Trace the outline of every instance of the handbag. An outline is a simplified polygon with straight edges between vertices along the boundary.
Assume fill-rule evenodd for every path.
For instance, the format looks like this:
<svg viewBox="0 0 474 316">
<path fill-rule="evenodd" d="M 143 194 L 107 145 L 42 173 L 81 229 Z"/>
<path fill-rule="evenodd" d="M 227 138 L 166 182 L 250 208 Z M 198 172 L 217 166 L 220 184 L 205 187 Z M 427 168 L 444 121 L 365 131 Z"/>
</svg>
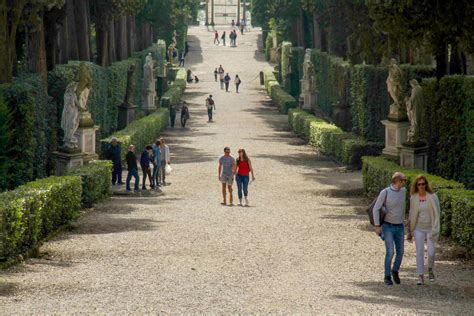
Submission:
<svg viewBox="0 0 474 316">
<path fill-rule="evenodd" d="M 372 202 L 369 207 L 368 206 L 367 212 L 369 219 L 370 222 L 372 226 L 375 226 L 374 219 L 374 207 L 378 198 L 378 195 Z M 381 225 L 384 220 L 386 213 L 383 209 L 383 208 L 386 204 L 386 198 L 387 200 L 388 192 L 386 188 L 385 191 L 385 197 L 384 202 L 381 208 L 380 209 L 380 223 Z"/>
<path fill-rule="evenodd" d="M 165 173 L 166 175 L 170 175 L 172 171 L 172 169 L 170 165 L 168 164 L 166 164 L 165 169 Z"/>
</svg>

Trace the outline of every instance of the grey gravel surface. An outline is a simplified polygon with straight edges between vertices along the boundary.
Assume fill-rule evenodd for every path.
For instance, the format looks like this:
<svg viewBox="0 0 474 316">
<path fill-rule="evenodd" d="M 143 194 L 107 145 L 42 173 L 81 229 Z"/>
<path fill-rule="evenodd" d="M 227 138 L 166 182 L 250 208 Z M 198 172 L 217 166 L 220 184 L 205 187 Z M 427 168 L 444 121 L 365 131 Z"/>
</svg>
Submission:
<svg viewBox="0 0 474 316">
<path fill-rule="evenodd" d="M 189 85 L 185 97 L 189 103 L 191 118 L 188 128 L 165 131 L 172 153 L 173 174 L 169 177 L 170 185 L 159 195 L 117 196 L 85 213 L 72 231 L 63 233 L 41 247 L 41 257 L 28 260 L 0 274 L 0 314 L 25 313 L 85 313 L 98 314 L 157 313 L 404 313 L 474 314 L 474 278 L 472 265 L 455 261 L 437 261 L 437 282 L 421 287 L 416 285 L 414 245 L 408 243 L 401 273 L 402 285 L 387 287 L 382 284 L 384 245 L 372 232 L 362 211 L 368 202 L 361 196 L 361 173 L 348 171 L 315 152 L 289 131 L 286 116 L 277 112 L 258 83 L 257 73 L 267 65 L 262 54 L 256 50 L 260 32 L 254 31 L 238 37 L 238 48 L 212 46 L 212 33 L 202 28 L 191 28 L 190 33 L 190 51 L 188 64 L 202 82 Z M 253 162 L 257 179 L 250 187 L 251 208 L 220 206 L 220 185 L 217 180 L 217 160 L 225 146 L 230 146 L 235 154 L 238 147 L 245 147 Z M 211 72 L 220 64 L 234 77 L 237 72 L 242 79 L 241 93 L 221 91 Z M 215 123 L 207 123 L 204 99 L 209 92 L 216 97 Z"/>
</svg>

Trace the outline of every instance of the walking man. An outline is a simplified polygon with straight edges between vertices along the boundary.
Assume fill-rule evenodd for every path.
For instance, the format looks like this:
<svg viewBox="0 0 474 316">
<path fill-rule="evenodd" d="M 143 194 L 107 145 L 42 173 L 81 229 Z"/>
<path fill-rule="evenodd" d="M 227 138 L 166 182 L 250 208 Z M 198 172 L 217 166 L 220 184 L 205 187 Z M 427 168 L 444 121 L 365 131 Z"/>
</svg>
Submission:
<svg viewBox="0 0 474 316">
<path fill-rule="evenodd" d="M 223 42 L 223 46 L 226 46 L 226 33 L 225 30 L 222 34 L 221 38 Z"/>
<path fill-rule="evenodd" d="M 189 118 L 189 110 L 186 102 L 184 101 L 183 100 L 183 105 L 181 109 L 181 114 L 180 116 L 181 120 L 181 124 L 182 128 L 185 128 L 186 123 Z"/>
<path fill-rule="evenodd" d="M 121 185 L 123 184 L 122 179 L 122 175 L 121 154 L 121 150 L 120 145 L 117 138 L 116 137 L 112 137 L 111 142 L 111 144 L 107 151 L 106 155 L 108 159 L 112 161 L 113 166 L 112 173 L 112 185 L 119 184 L 117 185 Z"/>
<path fill-rule="evenodd" d="M 399 271 L 402 262 L 404 251 L 404 234 L 405 230 L 403 222 L 405 218 L 406 198 L 406 190 L 404 187 L 406 183 L 406 176 L 400 172 L 395 172 L 392 177 L 391 185 L 380 192 L 373 209 L 375 229 L 375 233 L 385 241 L 386 252 L 384 266 L 384 283 L 387 285 L 393 285 L 393 280 L 396 284 L 400 284 Z M 381 211 L 385 212 L 385 218 L 381 221 Z M 395 251 L 396 253 L 395 260 L 392 267 L 392 261 Z"/>
<path fill-rule="evenodd" d="M 236 86 L 236 93 L 240 92 L 239 91 L 239 87 L 241 83 L 241 80 L 239 76 L 237 74 L 234 80 L 234 82 Z"/>
<path fill-rule="evenodd" d="M 216 109 L 214 100 L 213 99 L 212 95 L 208 95 L 210 96 L 206 99 L 206 105 L 208 116 L 208 122 L 212 122 L 213 120 L 213 110 L 215 110 Z"/>
<path fill-rule="evenodd" d="M 225 78 L 225 74 L 224 72 L 220 72 L 220 87 L 222 91 L 224 88 Z"/>
<path fill-rule="evenodd" d="M 224 78 L 225 88 L 226 88 L 226 92 L 229 92 L 229 86 L 231 79 L 231 78 L 228 73 L 227 73 Z"/>
<path fill-rule="evenodd" d="M 170 101 L 169 108 L 170 118 L 170 122 L 171 128 L 174 128 L 176 117 L 176 109 L 175 105 L 173 105 Z"/>
<path fill-rule="evenodd" d="M 131 191 L 130 184 L 131 178 L 134 177 L 135 179 L 135 186 L 134 188 L 136 192 L 139 192 L 139 177 L 138 172 L 137 161 L 136 163 L 137 158 L 134 152 L 135 152 L 135 146 L 130 144 L 129 149 L 129 150 L 126 156 L 127 167 L 128 171 L 126 182 L 126 189 L 129 193 Z"/>
<path fill-rule="evenodd" d="M 220 44 L 219 40 L 219 36 L 218 31 L 215 31 L 214 36 L 214 44 L 216 44 L 216 41 L 218 46 Z"/>
<path fill-rule="evenodd" d="M 161 160 L 160 155 L 161 155 L 160 150 L 160 141 L 158 138 L 152 146 L 153 156 L 153 167 L 154 165 L 153 174 L 153 182 L 155 189 L 161 186 L 160 175 L 161 164 Z"/>
<path fill-rule="evenodd" d="M 166 187 L 167 184 L 165 180 L 166 176 L 165 170 L 167 165 L 170 164 L 170 152 L 169 147 L 166 143 L 164 138 L 160 138 L 160 154 L 161 152 L 160 159 L 161 170 L 162 185 Z"/>
<path fill-rule="evenodd" d="M 145 150 L 142 152 L 140 160 L 140 164 L 142 169 L 143 175 L 143 177 L 142 190 L 146 190 L 146 185 L 145 185 L 147 177 L 148 176 L 151 189 L 153 189 L 154 188 L 150 165 L 153 147 L 151 146 L 146 146 Z"/>
<path fill-rule="evenodd" d="M 234 158 L 230 154 L 230 148 L 225 146 L 224 151 L 224 155 L 220 157 L 219 161 L 218 174 L 218 178 L 222 185 L 222 192 L 223 200 L 222 205 L 226 205 L 227 200 L 226 199 L 227 195 L 226 190 L 230 191 L 229 192 L 229 206 L 233 206 L 233 194 L 232 189 L 236 167 L 236 162 Z"/>
</svg>

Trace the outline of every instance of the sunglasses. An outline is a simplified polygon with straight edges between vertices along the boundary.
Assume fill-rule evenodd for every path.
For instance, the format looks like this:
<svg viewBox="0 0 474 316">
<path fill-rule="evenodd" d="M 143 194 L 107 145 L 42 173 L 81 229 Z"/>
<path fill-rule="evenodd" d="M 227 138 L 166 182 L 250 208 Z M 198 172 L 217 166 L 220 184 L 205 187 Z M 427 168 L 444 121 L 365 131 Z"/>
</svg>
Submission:
<svg viewBox="0 0 474 316">
<path fill-rule="evenodd" d="M 417 183 L 417 186 L 424 186 L 427 184 L 423 182 L 424 183 Z"/>
</svg>

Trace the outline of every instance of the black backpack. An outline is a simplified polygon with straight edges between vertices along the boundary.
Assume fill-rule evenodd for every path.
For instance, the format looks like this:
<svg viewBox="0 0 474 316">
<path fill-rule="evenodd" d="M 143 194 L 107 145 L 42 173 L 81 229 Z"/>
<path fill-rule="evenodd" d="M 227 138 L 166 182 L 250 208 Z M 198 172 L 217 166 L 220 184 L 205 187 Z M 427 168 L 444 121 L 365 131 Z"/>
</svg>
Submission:
<svg viewBox="0 0 474 316">
<path fill-rule="evenodd" d="M 369 219 L 370 222 L 372 226 L 375 226 L 374 219 L 374 207 L 378 198 L 378 195 L 372 202 L 366 211 L 368 211 L 367 212 Z M 388 194 L 388 188 L 384 189 L 385 193 L 385 197 L 384 202 L 380 210 L 380 224 L 382 224 L 386 214 L 384 210 L 383 212 L 383 207 L 384 205 L 385 207 Z"/>
</svg>

